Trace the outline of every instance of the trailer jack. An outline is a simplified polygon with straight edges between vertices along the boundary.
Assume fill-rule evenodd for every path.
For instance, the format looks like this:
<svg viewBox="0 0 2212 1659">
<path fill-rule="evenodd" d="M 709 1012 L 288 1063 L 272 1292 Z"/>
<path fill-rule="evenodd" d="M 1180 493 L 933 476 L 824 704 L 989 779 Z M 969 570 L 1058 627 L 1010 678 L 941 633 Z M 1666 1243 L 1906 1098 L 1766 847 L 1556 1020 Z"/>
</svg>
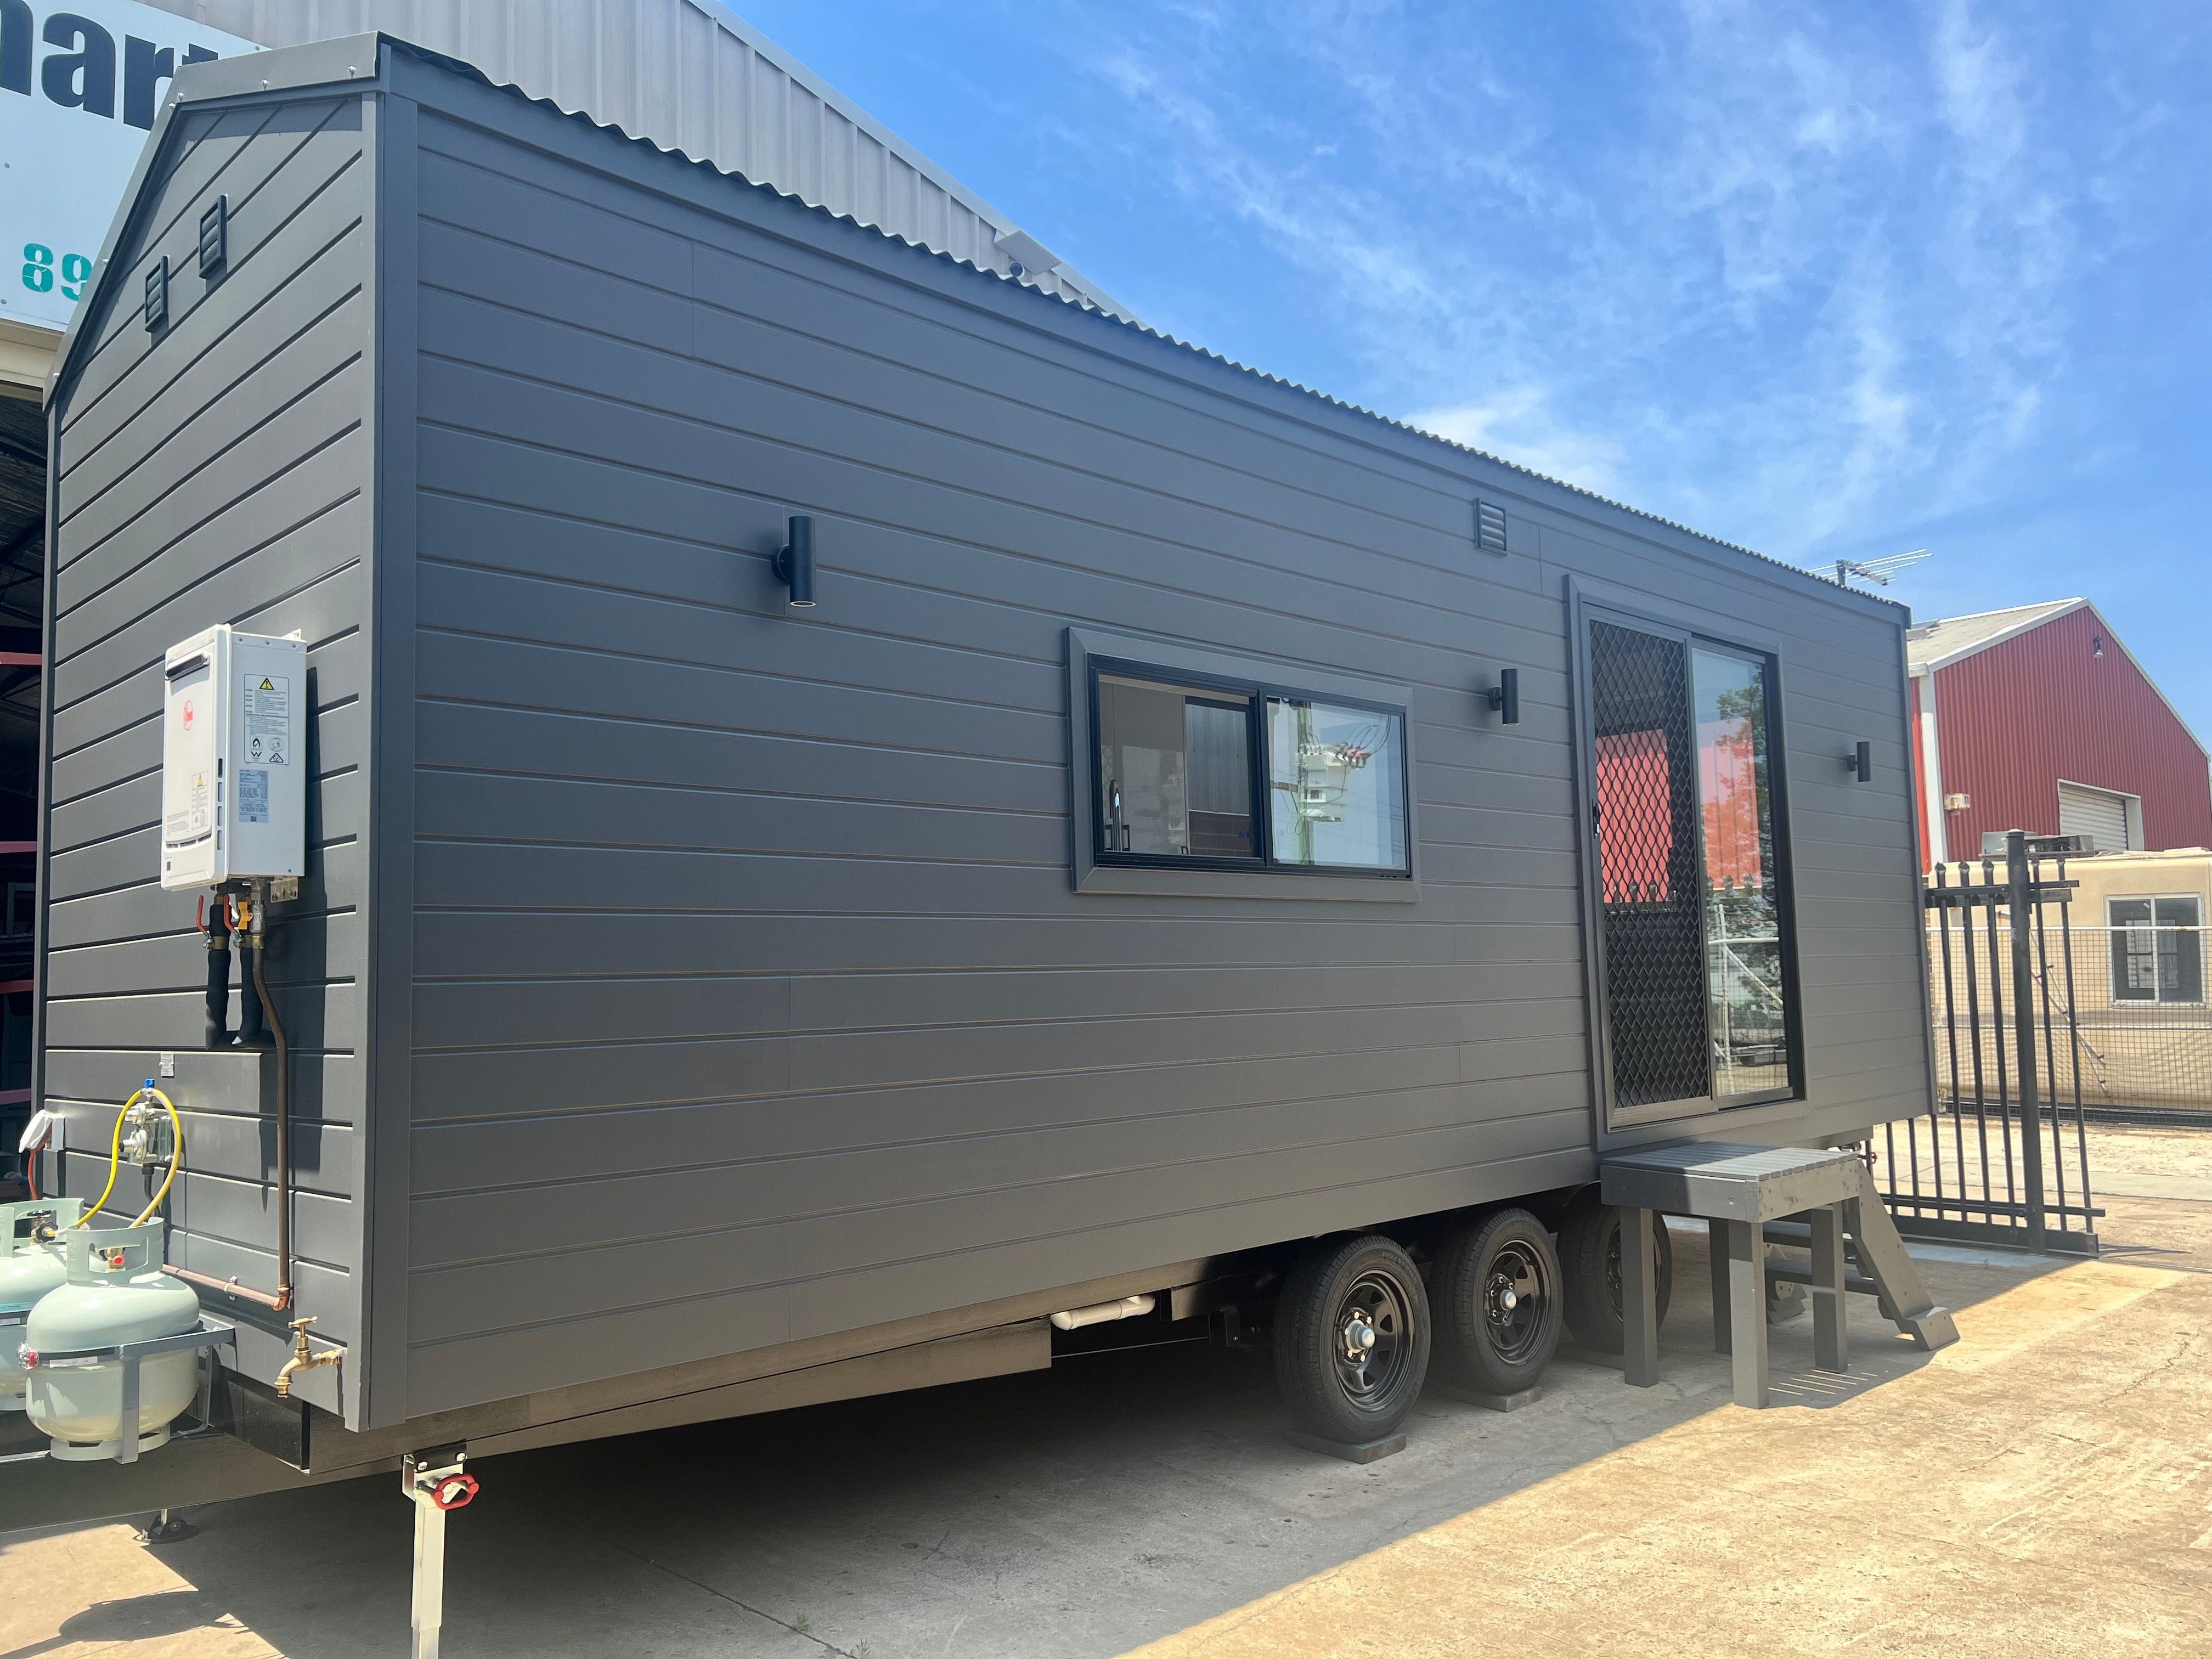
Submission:
<svg viewBox="0 0 2212 1659">
<path fill-rule="evenodd" d="M 450 1510 L 467 1506 L 479 1491 L 477 1478 L 464 1472 L 465 1445 L 456 1444 L 406 1455 L 401 1467 L 403 1491 L 416 1504 L 410 1626 L 412 1659 L 438 1659 L 442 1621 L 446 1516 Z"/>
</svg>

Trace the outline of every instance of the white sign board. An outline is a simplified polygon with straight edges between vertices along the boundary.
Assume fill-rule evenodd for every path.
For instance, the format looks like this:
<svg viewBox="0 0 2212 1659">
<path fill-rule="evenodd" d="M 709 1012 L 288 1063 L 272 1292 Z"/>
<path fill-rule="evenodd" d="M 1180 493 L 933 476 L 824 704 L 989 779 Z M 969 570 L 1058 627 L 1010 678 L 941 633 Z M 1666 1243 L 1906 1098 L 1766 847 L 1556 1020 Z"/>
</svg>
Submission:
<svg viewBox="0 0 2212 1659">
<path fill-rule="evenodd" d="M 260 50 L 255 44 L 132 0 L 71 0 L 58 7 L 28 0 L 0 0 L 0 318 L 62 330 L 86 289 L 96 258 L 176 67 L 183 64 Z"/>
</svg>

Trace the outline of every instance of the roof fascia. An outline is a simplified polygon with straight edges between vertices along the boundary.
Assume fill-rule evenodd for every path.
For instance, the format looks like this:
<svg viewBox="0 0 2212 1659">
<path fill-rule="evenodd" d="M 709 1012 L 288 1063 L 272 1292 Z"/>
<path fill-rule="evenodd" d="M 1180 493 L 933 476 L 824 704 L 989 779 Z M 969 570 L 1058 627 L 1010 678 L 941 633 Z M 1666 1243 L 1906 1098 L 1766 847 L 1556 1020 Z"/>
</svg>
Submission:
<svg viewBox="0 0 2212 1659">
<path fill-rule="evenodd" d="M 2082 598 L 2060 603 L 2058 608 L 2042 611 L 1993 635 L 1937 657 L 1923 659 L 1922 667 L 1928 672 L 1936 672 L 2088 606 L 2089 602 Z M 1943 620 L 1970 620 L 1972 616 Z"/>
</svg>

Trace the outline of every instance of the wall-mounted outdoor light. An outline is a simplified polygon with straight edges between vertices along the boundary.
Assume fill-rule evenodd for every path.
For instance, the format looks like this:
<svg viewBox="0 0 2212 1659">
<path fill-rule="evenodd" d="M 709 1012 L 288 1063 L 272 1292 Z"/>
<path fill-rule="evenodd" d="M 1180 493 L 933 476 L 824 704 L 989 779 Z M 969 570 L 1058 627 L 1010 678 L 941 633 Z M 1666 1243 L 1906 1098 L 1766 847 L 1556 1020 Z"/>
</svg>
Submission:
<svg viewBox="0 0 2212 1659">
<path fill-rule="evenodd" d="M 775 576 L 788 586 L 787 604 L 793 608 L 811 608 L 814 605 L 814 562 L 812 539 L 812 521 L 810 516 L 793 515 L 787 520 L 787 543 L 774 555 L 773 567 Z"/>
<path fill-rule="evenodd" d="M 1518 670 L 1514 667 L 1499 670 L 1498 683 L 1486 692 L 1486 698 L 1488 707 L 1499 713 L 1501 725 L 1510 726 L 1519 723 Z"/>
<path fill-rule="evenodd" d="M 1846 769 L 1856 781 L 1863 784 L 1872 781 L 1871 744 L 1869 741 L 1859 740 L 1856 744 L 1854 750 L 1844 757 Z"/>
</svg>

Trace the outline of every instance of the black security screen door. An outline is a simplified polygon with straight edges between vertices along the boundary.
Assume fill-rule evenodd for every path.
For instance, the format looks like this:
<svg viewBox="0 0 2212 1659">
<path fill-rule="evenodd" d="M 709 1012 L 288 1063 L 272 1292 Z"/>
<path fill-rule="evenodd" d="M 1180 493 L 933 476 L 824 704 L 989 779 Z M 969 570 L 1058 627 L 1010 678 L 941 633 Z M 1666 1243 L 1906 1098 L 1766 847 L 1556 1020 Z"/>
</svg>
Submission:
<svg viewBox="0 0 2212 1659">
<path fill-rule="evenodd" d="M 1698 759 L 1691 725 L 1689 643 L 1593 618 L 1589 640 L 1593 719 L 1595 836 L 1614 1104 L 1620 1111 L 1667 1102 L 1703 1100 L 1711 1091 L 1702 903 Z"/>
</svg>

